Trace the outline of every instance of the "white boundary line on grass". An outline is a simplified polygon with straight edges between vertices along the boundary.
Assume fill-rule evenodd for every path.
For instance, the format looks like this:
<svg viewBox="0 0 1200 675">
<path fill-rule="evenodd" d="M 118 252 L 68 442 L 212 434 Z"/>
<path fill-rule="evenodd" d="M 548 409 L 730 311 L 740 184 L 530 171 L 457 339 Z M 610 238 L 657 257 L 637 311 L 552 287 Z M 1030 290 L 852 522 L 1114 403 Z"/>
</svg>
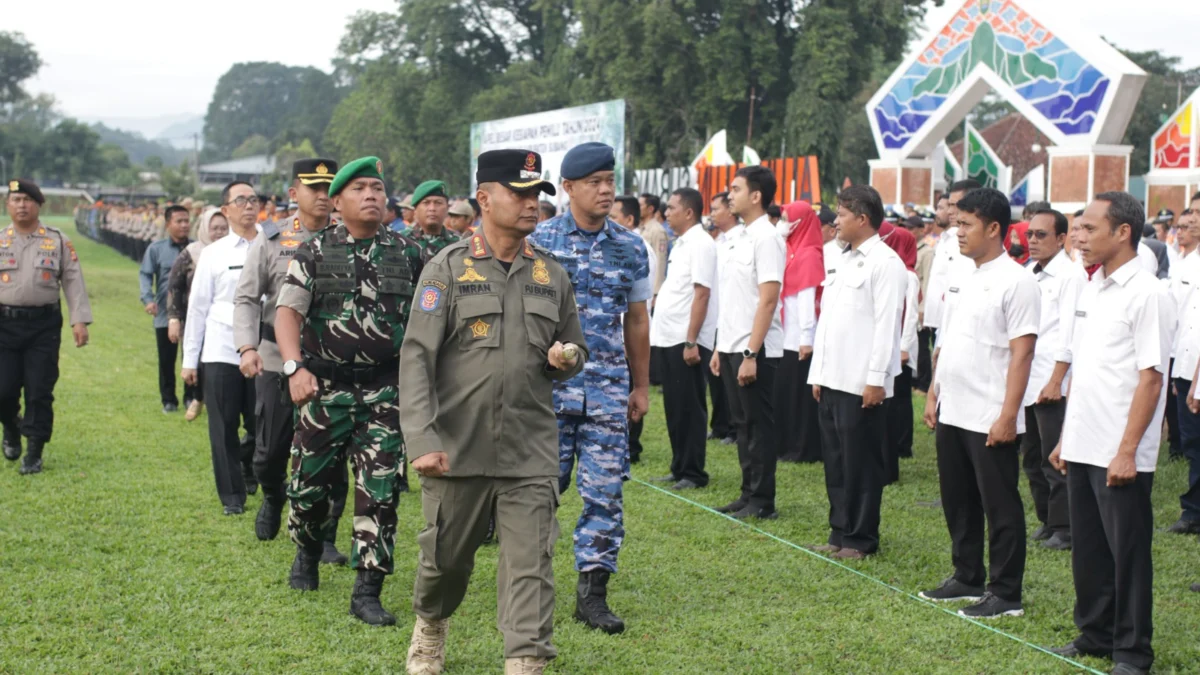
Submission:
<svg viewBox="0 0 1200 675">
<path fill-rule="evenodd" d="M 740 520 L 668 490 L 636 478 L 631 478 L 631 481 L 717 516 L 721 517 L 777 542 L 801 552 L 815 559 L 847 571 L 926 606 L 937 610 L 961 620 L 1007 638 L 1022 645 L 1053 657 L 1093 675 L 1106 675 L 1106 674 L 1069 658 L 1054 653 L 1045 648 L 1030 642 L 1020 637 L 999 629 L 977 620 L 959 615 L 956 611 L 948 609 L 891 584 L 824 556 L 744 521 Z"/>
</svg>

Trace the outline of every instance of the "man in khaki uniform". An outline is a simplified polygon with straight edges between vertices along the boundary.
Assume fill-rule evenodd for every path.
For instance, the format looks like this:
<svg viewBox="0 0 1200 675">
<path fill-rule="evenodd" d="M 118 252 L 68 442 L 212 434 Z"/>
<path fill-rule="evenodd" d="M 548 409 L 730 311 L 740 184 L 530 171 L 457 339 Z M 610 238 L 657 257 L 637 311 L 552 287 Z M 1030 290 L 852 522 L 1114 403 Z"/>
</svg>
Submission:
<svg viewBox="0 0 1200 675">
<path fill-rule="evenodd" d="M 407 671 L 413 675 L 435 675 L 443 671 L 448 620 L 464 598 L 477 551 L 484 540 L 494 508 L 499 539 L 499 627 L 505 640 L 506 673 L 539 675 L 557 652 L 551 643 L 554 602 L 552 558 L 558 531 L 558 427 L 552 404 L 552 381 L 570 379 L 582 370 L 587 354 L 569 276 L 548 252 L 525 241 L 537 224 L 539 192 L 554 194 L 553 185 L 541 180 L 541 159 L 536 153 L 517 150 L 483 152 L 478 161 L 478 198 L 483 211 L 483 228 L 471 237 L 452 244 L 427 264 L 417 287 L 416 302 L 401 351 L 401 420 L 414 470 L 422 476 L 422 505 L 426 523 L 418 538 L 420 553 L 413 603 L 417 617 L 408 654 Z"/>
<path fill-rule="evenodd" d="M 255 521 L 256 536 L 261 540 L 272 540 L 278 535 L 282 521 L 282 510 L 287 503 L 286 484 L 294 430 L 295 406 L 291 400 L 283 373 L 283 363 L 274 330 L 277 299 L 287 276 L 288 266 L 299 245 L 329 225 L 331 206 L 328 189 L 340 167 L 331 159 L 314 158 L 297 160 L 293 165 L 293 182 L 288 195 L 298 203 L 299 214 L 290 220 L 266 221 L 262 226 L 262 234 L 250 244 L 234 297 L 234 341 L 241 358 L 240 371 L 246 378 L 255 378 L 256 400 L 255 418 L 256 426 L 253 470 L 263 490 L 264 498 Z M 327 564 L 345 564 L 349 559 L 335 547 L 337 524 L 344 510 L 348 491 L 348 481 L 344 467 L 335 472 L 331 511 L 333 526 L 325 541 L 321 561 Z"/>
<path fill-rule="evenodd" d="M 93 319 L 76 251 L 63 232 L 39 222 L 40 210 L 45 200 L 38 186 L 28 180 L 11 180 L 8 185 L 6 204 L 12 224 L 0 231 L 0 423 L 3 427 L 3 455 L 12 462 L 22 456 L 21 435 L 29 439 L 28 449 L 19 471 L 22 475 L 40 473 L 44 446 L 51 438 L 53 426 L 53 390 L 59 376 L 58 363 L 63 318 L 59 302 L 60 288 L 66 297 L 76 347 L 82 347 L 88 343 L 88 325 Z M 24 418 L 19 417 L 21 391 L 25 397 Z"/>
</svg>

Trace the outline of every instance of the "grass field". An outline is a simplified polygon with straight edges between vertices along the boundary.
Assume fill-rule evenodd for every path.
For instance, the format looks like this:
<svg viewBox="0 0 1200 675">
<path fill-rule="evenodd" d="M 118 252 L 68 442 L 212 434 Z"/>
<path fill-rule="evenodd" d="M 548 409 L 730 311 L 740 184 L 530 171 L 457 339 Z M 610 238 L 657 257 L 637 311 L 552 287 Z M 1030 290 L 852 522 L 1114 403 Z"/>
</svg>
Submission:
<svg viewBox="0 0 1200 675">
<path fill-rule="evenodd" d="M 401 618 L 396 629 L 369 628 L 347 614 L 353 570 L 324 568 L 320 591 L 299 595 L 285 581 L 294 550 L 286 538 L 263 544 L 253 536 L 253 516 L 261 497 L 251 497 L 244 517 L 223 517 L 214 491 L 204 418 L 192 423 L 159 412 L 154 344 L 150 325 L 137 300 L 136 265 L 107 249 L 74 235 L 97 321 L 85 350 L 64 346 L 56 404 L 57 428 L 42 475 L 21 478 L 13 464 L 0 465 L 0 673 L 150 672 L 277 673 L 401 672 L 412 623 L 410 604 L 420 513 L 416 497 L 401 497 L 396 573 L 384 588 L 384 604 Z M 1012 638 L 1055 647 L 1074 637 L 1069 555 L 1031 546 L 1026 577 L 1025 616 L 977 626 L 914 598 L 916 591 L 935 585 L 950 572 L 948 536 L 940 509 L 922 505 L 938 497 L 931 434 L 918 429 L 916 458 L 903 463 L 901 483 L 885 491 L 881 554 L 851 566 L 879 583 L 788 545 L 823 542 L 827 509 L 820 466 L 779 466 L 779 519 L 756 531 L 635 481 L 626 486 L 627 540 L 610 593 L 611 604 L 630 624 L 627 633 L 613 638 L 582 629 L 572 619 L 574 581 L 569 535 L 559 541 L 555 567 L 559 586 L 555 640 L 561 654 L 551 670 L 562 673 L 1064 673 L 1084 670 Z M 1200 578 L 1200 545 L 1195 538 L 1159 534 L 1155 539 L 1157 673 L 1200 673 L 1200 596 L 1186 589 Z M 502 672 L 502 641 L 495 627 L 495 546 L 480 550 L 471 591 L 451 625 L 447 673 Z M 703 505 L 721 505 L 734 497 L 740 482 L 734 449 L 713 443 L 708 450 L 713 486 L 687 495 Z M 644 434 L 645 460 L 633 473 L 641 479 L 666 473 L 669 456 L 661 405 L 655 400 Z M 1155 485 L 1156 525 L 1174 522 L 1187 469 L 1163 461 Z M 581 504 L 573 490 L 564 496 L 560 517 L 564 536 L 572 530 Z M 1107 660 L 1084 659 L 1086 667 L 1108 671 Z M 340 534 L 343 551 L 349 544 L 347 519 Z M 51 220 L 73 234 L 65 220 Z"/>
</svg>

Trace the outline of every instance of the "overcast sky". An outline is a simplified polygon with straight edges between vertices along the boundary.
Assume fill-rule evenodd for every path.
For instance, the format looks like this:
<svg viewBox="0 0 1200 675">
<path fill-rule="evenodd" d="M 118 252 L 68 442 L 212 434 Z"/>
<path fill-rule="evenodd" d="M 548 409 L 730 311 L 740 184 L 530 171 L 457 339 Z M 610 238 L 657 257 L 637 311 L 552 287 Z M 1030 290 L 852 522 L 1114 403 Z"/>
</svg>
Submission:
<svg viewBox="0 0 1200 675">
<path fill-rule="evenodd" d="M 55 95 L 66 114 L 84 119 L 149 118 L 203 114 L 220 75 L 236 62 L 270 60 L 293 65 L 309 65 L 328 70 L 348 17 L 360 9 L 391 11 L 397 0 L 354 0 L 348 4 L 323 0 L 207 0 L 203 2 L 165 2 L 161 0 L 118 0 L 112 3 L 77 0 L 44 0 L 40 2 L 13 2 L 5 3 L 0 30 L 24 32 L 46 62 L 30 89 Z M 1039 6 L 1080 6 L 1079 28 L 1096 32 L 1126 48 L 1142 50 L 1156 48 L 1181 57 L 1186 67 L 1200 66 L 1200 40 L 1180 28 L 1200 26 L 1200 3 L 1181 0 L 1024 0 L 1020 4 L 1037 16 Z M 928 30 L 938 30 L 962 4 L 957 0 L 947 0 L 946 6 L 928 11 Z"/>
</svg>

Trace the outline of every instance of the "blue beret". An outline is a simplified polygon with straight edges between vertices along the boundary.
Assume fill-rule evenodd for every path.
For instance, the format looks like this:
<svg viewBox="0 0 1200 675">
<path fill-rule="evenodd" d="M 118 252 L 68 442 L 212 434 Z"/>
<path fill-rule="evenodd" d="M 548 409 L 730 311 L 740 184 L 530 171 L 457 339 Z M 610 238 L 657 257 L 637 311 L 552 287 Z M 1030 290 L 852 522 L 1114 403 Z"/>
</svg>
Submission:
<svg viewBox="0 0 1200 675">
<path fill-rule="evenodd" d="M 560 167 L 560 174 L 563 179 L 570 180 L 575 180 L 583 178 L 599 171 L 611 171 L 615 169 L 616 160 L 614 149 L 610 146 L 597 142 L 589 142 L 574 147 L 566 153 Z"/>
</svg>

